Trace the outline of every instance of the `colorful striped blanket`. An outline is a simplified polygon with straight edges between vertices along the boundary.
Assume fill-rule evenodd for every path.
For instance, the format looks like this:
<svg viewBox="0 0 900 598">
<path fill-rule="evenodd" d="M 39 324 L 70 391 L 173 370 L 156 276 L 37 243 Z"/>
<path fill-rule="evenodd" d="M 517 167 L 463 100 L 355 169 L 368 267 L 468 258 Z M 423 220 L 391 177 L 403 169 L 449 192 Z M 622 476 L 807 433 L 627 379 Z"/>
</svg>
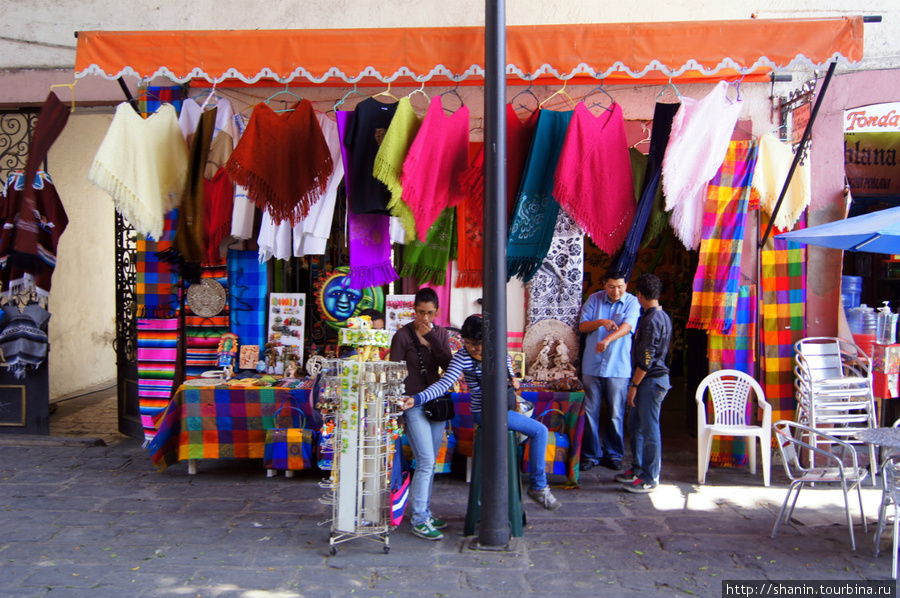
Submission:
<svg viewBox="0 0 900 598">
<path fill-rule="evenodd" d="M 165 319 L 138 319 L 137 324 L 138 397 L 141 423 L 144 430 L 145 441 L 152 440 L 156 433 L 156 428 L 153 418 L 168 405 L 171 394 L 177 356 L 178 327 L 179 323 L 177 318 Z"/>
</svg>

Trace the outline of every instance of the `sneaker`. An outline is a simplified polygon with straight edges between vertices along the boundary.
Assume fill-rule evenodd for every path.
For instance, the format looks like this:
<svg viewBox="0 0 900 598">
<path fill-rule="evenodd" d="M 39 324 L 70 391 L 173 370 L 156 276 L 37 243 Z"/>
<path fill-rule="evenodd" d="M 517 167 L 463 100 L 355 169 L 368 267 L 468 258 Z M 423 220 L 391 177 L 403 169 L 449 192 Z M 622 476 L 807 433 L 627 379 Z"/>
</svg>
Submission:
<svg viewBox="0 0 900 598">
<path fill-rule="evenodd" d="M 553 511 L 557 510 L 561 507 L 561 503 L 554 497 L 550 491 L 549 487 L 545 486 L 544 488 L 537 490 L 533 489 L 529 489 L 527 493 L 529 497 L 544 508 Z"/>
<path fill-rule="evenodd" d="M 623 469 L 621 460 L 613 458 L 605 458 L 601 460 L 601 465 L 602 465 L 612 470 L 619 471 Z"/>
<path fill-rule="evenodd" d="M 640 478 L 638 478 L 633 469 L 629 469 L 628 471 L 622 474 L 618 474 L 614 476 L 614 480 L 618 482 L 629 484 Z"/>
<path fill-rule="evenodd" d="M 429 520 L 418 525 L 414 525 L 412 529 L 413 535 L 427 540 L 434 541 L 440 540 L 443 538 L 443 534 L 432 526 Z"/>
<path fill-rule="evenodd" d="M 431 526 L 436 530 L 442 530 L 448 527 L 449 524 L 445 521 L 439 519 L 431 515 L 430 522 Z"/>
<path fill-rule="evenodd" d="M 624 491 L 632 493 L 648 493 L 653 492 L 657 485 L 657 484 L 644 481 L 637 477 L 633 482 L 625 484 L 622 487 Z"/>
</svg>

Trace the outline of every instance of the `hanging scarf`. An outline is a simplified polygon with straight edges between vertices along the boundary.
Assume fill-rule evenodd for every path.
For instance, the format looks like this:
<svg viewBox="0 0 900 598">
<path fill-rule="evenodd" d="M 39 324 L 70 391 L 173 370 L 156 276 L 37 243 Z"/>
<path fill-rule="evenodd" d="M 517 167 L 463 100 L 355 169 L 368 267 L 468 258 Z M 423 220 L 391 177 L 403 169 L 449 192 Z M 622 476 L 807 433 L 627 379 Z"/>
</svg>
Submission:
<svg viewBox="0 0 900 598">
<path fill-rule="evenodd" d="M 49 294 L 52 273 L 55 268 L 58 242 L 68 223 L 67 214 L 48 174 L 40 169 L 52 145 L 64 129 L 70 112 L 59 100 L 51 91 L 43 105 L 34 130 L 25 169 L 11 172 L 4 184 L 0 218 L 0 293 L 7 298 L 29 288 L 44 297 Z"/>
<path fill-rule="evenodd" d="M 302 99 L 289 112 L 277 114 L 263 102 L 254 108 L 248 127 L 224 168 L 235 182 L 246 187 L 249 198 L 261 209 L 268 209 L 277 223 L 288 219 L 294 224 L 307 214 L 309 208 L 326 190 L 328 178 L 334 169 L 332 159 L 311 103 Z"/>
<path fill-rule="evenodd" d="M 629 280 L 637 255 L 639 246 L 644 234 L 650 214 L 659 196 L 662 165 L 662 161 L 669 138 L 673 119 L 679 105 L 657 103 L 654 112 L 653 125 L 649 151 L 640 181 L 634 188 L 641 191 L 636 215 L 621 252 L 613 262 L 612 271 L 623 275 L 625 280 Z"/>
<path fill-rule="evenodd" d="M 553 177 L 569 123 L 573 115 L 571 111 L 561 112 L 542 110 L 539 115 L 508 236 L 507 250 L 508 260 L 508 277 L 518 276 L 526 282 L 532 278 L 548 252 L 559 212 L 559 205 L 552 195 Z"/>
<path fill-rule="evenodd" d="M 457 238 L 461 241 L 458 245 L 458 271 L 455 286 L 460 287 L 482 287 L 484 217 L 483 198 L 468 194 L 470 188 L 463 186 L 467 192 L 466 197 L 457 208 Z M 483 156 L 483 142 L 472 142 L 470 146 L 470 153 L 474 155 L 476 160 L 479 155 Z M 473 167 L 469 169 L 469 173 L 474 170 L 474 162 Z"/>
<path fill-rule="evenodd" d="M 465 105 L 449 116 L 445 116 L 440 96 L 433 98 L 418 134 L 412 144 L 404 162 L 401 177 L 404 200 L 413 212 L 417 238 L 424 239 L 433 223 L 445 208 L 456 206 L 463 198 L 458 182 L 460 175 L 468 165 L 469 111 Z"/>
<path fill-rule="evenodd" d="M 189 171 L 182 203 L 179 209 L 179 218 L 175 238 L 175 247 L 186 261 L 200 263 L 205 259 L 204 244 L 204 193 L 205 181 L 204 174 L 210 146 L 215 127 L 216 109 L 214 108 L 205 112 L 201 115 L 197 129 L 191 139 L 189 154 Z"/>
<path fill-rule="evenodd" d="M 399 278 L 391 261 L 391 244 L 389 231 L 390 217 L 382 214 L 357 214 L 350 212 L 348 216 L 350 247 L 350 267 L 349 276 L 351 288 L 360 289 L 387 284 Z"/>
<path fill-rule="evenodd" d="M 616 103 L 598 117 L 594 116 L 582 101 L 576 105 L 555 172 L 553 195 L 563 209 L 567 212 L 602 251 L 612 256 L 627 236 L 635 215 L 635 203 L 623 112 L 620 105 Z"/>
<path fill-rule="evenodd" d="M 455 258 L 456 238 L 454 231 L 455 208 L 446 208 L 439 216 L 427 233 L 425 243 L 416 240 L 406 245 L 404 251 L 404 261 L 400 276 L 413 276 L 418 280 L 419 284 L 432 283 L 436 285 L 444 285 L 449 261 Z"/>
<path fill-rule="evenodd" d="M 753 177 L 752 186 L 759 194 L 761 208 L 767 215 L 771 216 L 781 192 L 794 157 L 791 145 L 780 141 L 771 132 L 759 137 L 759 153 Z M 797 221 L 804 210 L 809 206 L 811 199 L 811 183 L 809 159 L 797 166 L 777 216 L 774 221 L 774 226 L 778 228 L 790 228 Z"/>
<path fill-rule="evenodd" d="M 228 234 L 230 229 L 233 206 L 233 183 L 224 170 L 220 168 L 212 179 L 204 182 L 204 232 L 205 262 L 211 265 L 221 263 L 223 259 L 219 249 L 222 242 Z"/>
<path fill-rule="evenodd" d="M 687 249 L 697 249 L 701 240 L 707 184 L 716 173 L 724 158 L 741 109 L 741 102 L 733 102 L 726 97 L 730 83 L 722 81 L 701 101 L 685 97 L 673 121 L 670 140 L 663 161 L 663 187 L 666 198 L 666 209 L 672 211 L 671 223 L 676 234 Z"/>
<path fill-rule="evenodd" d="M 541 266 L 527 285 L 528 309 L 528 324 L 532 325 L 541 320 L 556 319 L 576 329 L 583 299 L 584 235 L 572 218 L 565 211 L 559 210 L 554 235 L 548 252 Z"/>
<path fill-rule="evenodd" d="M 88 175 L 91 182 L 111 195 L 117 210 L 138 232 L 158 239 L 162 233 L 164 213 L 177 205 L 184 190 L 188 169 L 188 151 L 180 130 L 174 108 L 167 103 L 145 120 L 138 115 L 128 102 L 118 105 L 112 122 L 93 160 Z"/>
<path fill-rule="evenodd" d="M 373 172 L 375 177 L 386 185 L 391 195 L 386 205 L 392 215 L 399 218 L 405 232 L 405 241 L 409 242 L 415 239 L 415 218 L 409 206 L 402 198 L 401 174 L 406 156 L 421 125 L 421 121 L 415 113 L 408 96 L 400 99 L 393 118 L 376 155 Z"/>
<path fill-rule="evenodd" d="M 700 245 L 699 265 L 694 280 L 691 306 L 688 324 L 688 328 L 698 328 L 729 334 L 734 323 L 740 274 L 740 260 L 744 239 L 744 229 L 750 192 L 750 184 L 756 160 L 757 143 L 753 141 L 735 141 L 730 143 L 725 159 L 719 171 L 709 184 L 705 215 L 703 221 L 703 239 Z"/>
</svg>

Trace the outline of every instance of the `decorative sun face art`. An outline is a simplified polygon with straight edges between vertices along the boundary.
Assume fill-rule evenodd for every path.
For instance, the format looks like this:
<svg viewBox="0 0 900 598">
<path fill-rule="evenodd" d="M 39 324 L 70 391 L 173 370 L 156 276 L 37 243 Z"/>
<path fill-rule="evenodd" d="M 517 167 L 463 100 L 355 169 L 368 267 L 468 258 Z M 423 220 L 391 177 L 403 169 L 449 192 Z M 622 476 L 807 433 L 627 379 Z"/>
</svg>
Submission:
<svg viewBox="0 0 900 598">
<path fill-rule="evenodd" d="M 339 329 L 345 327 L 348 319 L 357 315 L 364 310 L 372 308 L 380 310 L 384 310 L 384 296 L 381 287 L 370 287 L 362 289 L 356 289 L 350 286 L 349 271 L 348 267 L 341 267 L 323 275 L 316 286 L 316 303 L 324 321 L 333 329 Z"/>
</svg>

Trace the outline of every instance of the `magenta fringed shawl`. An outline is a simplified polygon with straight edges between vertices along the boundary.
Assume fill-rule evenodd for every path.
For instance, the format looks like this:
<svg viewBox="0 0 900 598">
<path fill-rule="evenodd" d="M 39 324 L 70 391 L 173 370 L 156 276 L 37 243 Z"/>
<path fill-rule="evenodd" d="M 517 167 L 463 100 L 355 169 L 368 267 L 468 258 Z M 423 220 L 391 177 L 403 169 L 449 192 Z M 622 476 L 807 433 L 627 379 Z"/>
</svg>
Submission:
<svg viewBox="0 0 900 598">
<path fill-rule="evenodd" d="M 403 190 L 403 199 L 411 209 L 415 218 L 416 234 L 419 239 L 426 239 L 429 228 L 445 208 L 455 206 L 465 197 L 460 189 L 459 178 L 468 165 L 469 112 L 467 107 L 463 106 L 450 116 L 445 116 L 440 96 L 433 98 L 418 134 L 404 162 L 401 183 Z"/>
<path fill-rule="evenodd" d="M 624 241 L 631 227 L 635 214 L 634 190 L 623 113 L 618 102 L 599 116 L 594 116 L 583 102 L 577 104 L 567 132 L 555 173 L 553 194 L 560 205 L 591 238 L 598 248 L 610 255 L 614 254 Z"/>
</svg>

